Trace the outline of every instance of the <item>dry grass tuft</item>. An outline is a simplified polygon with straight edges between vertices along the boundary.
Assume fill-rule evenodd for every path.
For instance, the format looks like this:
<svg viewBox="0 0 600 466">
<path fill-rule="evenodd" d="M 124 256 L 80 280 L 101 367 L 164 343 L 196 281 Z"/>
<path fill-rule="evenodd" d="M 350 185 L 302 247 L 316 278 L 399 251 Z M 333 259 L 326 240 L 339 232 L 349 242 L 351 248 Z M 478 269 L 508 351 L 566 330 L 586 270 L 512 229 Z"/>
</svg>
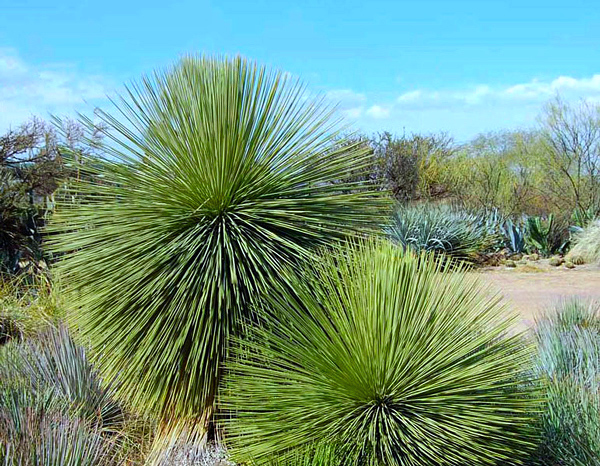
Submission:
<svg viewBox="0 0 600 466">
<path fill-rule="evenodd" d="M 567 259 L 576 264 L 588 263 L 595 264 L 600 264 L 600 218 L 587 226 L 582 233 L 578 234 L 575 240 L 575 244 L 567 256 Z"/>
</svg>

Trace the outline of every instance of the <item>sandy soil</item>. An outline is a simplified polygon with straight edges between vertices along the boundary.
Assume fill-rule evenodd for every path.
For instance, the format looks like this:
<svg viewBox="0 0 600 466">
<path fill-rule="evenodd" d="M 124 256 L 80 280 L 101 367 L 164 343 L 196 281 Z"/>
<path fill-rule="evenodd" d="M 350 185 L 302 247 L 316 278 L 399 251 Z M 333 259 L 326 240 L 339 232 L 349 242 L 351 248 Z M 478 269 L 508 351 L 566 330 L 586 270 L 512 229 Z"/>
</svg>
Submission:
<svg viewBox="0 0 600 466">
<path fill-rule="evenodd" d="M 540 261 L 538 265 L 539 270 L 535 272 L 523 272 L 518 269 L 510 269 L 503 267 L 489 268 L 478 271 L 484 281 L 491 284 L 493 288 L 499 289 L 504 296 L 522 316 L 522 327 L 530 327 L 533 323 L 536 315 L 553 306 L 562 299 L 578 296 L 600 301 L 600 266 L 580 266 L 574 269 L 567 269 L 563 266 L 555 269 Z"/>
</svg>

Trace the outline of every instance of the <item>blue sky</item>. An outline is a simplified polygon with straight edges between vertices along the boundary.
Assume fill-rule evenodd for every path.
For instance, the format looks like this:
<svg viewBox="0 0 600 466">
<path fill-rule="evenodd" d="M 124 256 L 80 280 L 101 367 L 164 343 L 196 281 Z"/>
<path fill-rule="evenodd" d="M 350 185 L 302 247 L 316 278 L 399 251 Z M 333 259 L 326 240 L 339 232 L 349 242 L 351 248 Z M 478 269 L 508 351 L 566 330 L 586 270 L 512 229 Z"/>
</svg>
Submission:
<svg viewBox="0 0 600 466">
<path fill-rule="evenodd" d="M 558 93 L 568 100 L 600 100 L 600 11 L 595 0 L 447 1 L 284 1 L 265 0 L 177 1 L 129 0 L 79 1 L 0 0 L 0 130 L 17 125 L 32 115 L 67 114 L 107 104 L 105 94 L 114 95 L 122 85 L 155 68 L 168 65 L 184 53 L 240 54 L 302 77 L 311 91 L 324 93 L 333 101 L 340 101 L 340 112 L 358 129 L 365 131 L 420 132 L 448 131 L 462 141 L 479 132 L 533 126 L 543 103 Z"/>
</svg>

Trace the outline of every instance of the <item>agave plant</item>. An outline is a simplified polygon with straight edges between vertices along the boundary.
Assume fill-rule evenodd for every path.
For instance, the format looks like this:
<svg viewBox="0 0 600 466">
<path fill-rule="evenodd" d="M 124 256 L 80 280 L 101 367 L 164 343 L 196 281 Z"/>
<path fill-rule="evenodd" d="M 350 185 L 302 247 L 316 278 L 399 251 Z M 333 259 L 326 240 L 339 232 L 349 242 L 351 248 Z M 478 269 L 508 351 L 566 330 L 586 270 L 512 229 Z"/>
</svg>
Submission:
<svg viewBox="0 0 600 466">
<path fill-rule="evenodd" d="M 513 222 L 510 218 L 501 226 L 501 231 L 510 251 L 514 253 L 524 253 L 526 249 L 526 226 L 519 222 Z"/>
<path fill-rule="evenodd" d="M 369 171 L 372 159 L 362 144 L 340 143 L 339 122 L 324 101 L 307 97 L 304 87 L 283 73 L 270 71 L 240 58 L 222 59 L 187 57 L 172 68 L 144 79 L 116 104 L 119 114 L 99 113 L 106 134 L 105 157 L 82 167 L 82 178 L 73 185 L 73 203 L 62 203 L 54 219 L 54 250 L 63 256 L 59 264 L 73 310 L 73 321 L 100 356 L 106 376 L 121 379 L 121 394 L 137 407 L 160 415 L 165 436 L 200 438 L 206 433 L 231 336 L 238 333 L 239 323 L 251 314 L 251 303 L 259 299 L 272 284 L 286 280 L 284 270 L 311 259 L 314 248 L 380 228 L 390 202 L 374 188 L 343 181 L 359 170 Z"/>
<path fill-rule="evenodd" d="M 418 251 L 424 251 L 442 253 L 465 260 L 472 260 L 478 253 L 483 251 L 494 242 L 495 234 L 491 232 L 484 216 L 477 215 L 446 205 L 423 204 L 412 206 L 402 206 L 398 208 L 389 231 L 391 239 L 403 246 Z"/>
<path fill-rule="evenodd" d="M 234 459 L 268 465 L 271 457 L 290 458 L 314 444 L 327 444 L 344 460 L 343 465 L 448 465 L 517 463 L 532 446 L 529 425 L 539 406 L 531 373 L 531 350 L 518 334 L 506 335 L 512 323 L 498 297 L 482 289 L 476 276 L 465 274 L 459 265 L 448 268 L 439 258 L 409 255 L 390 243 L 358 245 L 332 257 L 324 257 L 313 273 L 308 272 L 294 281 L 295 297 L 283 291 L 268 298 L 264 326 L 249 328 L 250 338 L 240 340 L 225 383 L 224 403 L 233 413 L 223 420 Z"/>
<path fill-rule="evenodd" d="M 532 247 L 544 255 L 548 255 L 554 252 L 552 246 L 550 237 L 554 223 L 554 218 L 552 213 L 545 222 L 541 217 L 528 217 L 527 221 L 528 231 L 528 241 Z"/>
</svg>

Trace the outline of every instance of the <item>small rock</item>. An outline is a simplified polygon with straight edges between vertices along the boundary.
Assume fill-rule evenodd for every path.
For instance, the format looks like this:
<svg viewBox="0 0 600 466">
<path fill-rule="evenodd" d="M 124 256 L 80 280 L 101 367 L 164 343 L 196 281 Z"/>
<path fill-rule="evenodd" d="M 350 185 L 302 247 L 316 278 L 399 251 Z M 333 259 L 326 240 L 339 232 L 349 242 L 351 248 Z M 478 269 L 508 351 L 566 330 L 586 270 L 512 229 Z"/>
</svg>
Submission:
<svg viewBox="0 0 600 466">
<path fill-rule="evenodd" d="M 549 265 L 556 267 L 560 266 L 564 261 L 562 258 L 556 256 L 549 259 Z"/>
<path fill-rule="evenodd" d="M 537 253 L 533 253 L 528 256 L 528 259 L 531 261 L 539 261 L 540 258 L 538 254 Z"/>
<path fill-rule="evenodd" d="M 515 268 L 517 266 L 514 260 L 506 260 L 505 265 L 507 267 L 511 268 Z"/>
<path fill-rule="evenodd" d="M 570 261 L 565 261 L 565 264 L 564 264 L 566 268 L 572 269 L 576 267 L 574 263 Z"/>
</svg>

